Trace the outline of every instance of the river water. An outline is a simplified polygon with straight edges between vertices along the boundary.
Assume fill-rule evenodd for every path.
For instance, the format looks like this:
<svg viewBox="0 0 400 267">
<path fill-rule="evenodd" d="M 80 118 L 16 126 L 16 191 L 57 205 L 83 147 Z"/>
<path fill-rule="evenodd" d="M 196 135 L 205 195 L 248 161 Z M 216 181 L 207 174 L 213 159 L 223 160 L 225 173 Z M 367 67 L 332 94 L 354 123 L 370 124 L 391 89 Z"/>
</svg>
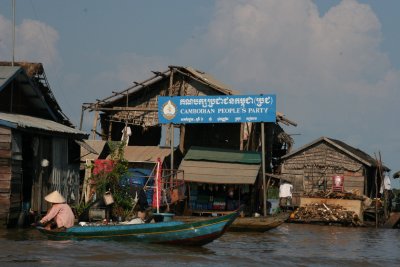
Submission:
<svg viewBox="0 0 400 267">
<path fill-rule="evenodd" d="M 202 247 L 180 247 L 129 242 L 99 241 L 50 241 L 34 229 L 20 229 L 0 230 L 0 266 L 119 266 L 156 266 L 160 267 L 169 266 L 334 266 L 400 266 L 400 229 L 355 228 L 293 224 L 284 224 L 266 233 L 236 233 L 228 232 L 213 242 Z"/>
</svg>

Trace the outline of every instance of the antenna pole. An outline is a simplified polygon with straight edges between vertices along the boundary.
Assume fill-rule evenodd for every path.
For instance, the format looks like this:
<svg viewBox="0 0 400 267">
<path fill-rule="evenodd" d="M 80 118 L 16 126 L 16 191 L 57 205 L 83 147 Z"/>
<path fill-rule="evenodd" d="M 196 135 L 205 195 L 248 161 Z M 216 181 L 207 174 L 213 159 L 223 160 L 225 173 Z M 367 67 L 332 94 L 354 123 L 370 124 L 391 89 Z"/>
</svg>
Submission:
<svg viewBox="0 0 400 267">
<path fill-rule="evenodd" d="M 13 19 L 12 36 L 13 34 L 12 41 L 12 66 L 14 66 L 14 63 L 15 59 L 14 61 L 15 47 L 15 19 L 16 15 L 15 17 L 16 4 L 15 0 L 12 0 L 13 15 Z"/>
</svg>

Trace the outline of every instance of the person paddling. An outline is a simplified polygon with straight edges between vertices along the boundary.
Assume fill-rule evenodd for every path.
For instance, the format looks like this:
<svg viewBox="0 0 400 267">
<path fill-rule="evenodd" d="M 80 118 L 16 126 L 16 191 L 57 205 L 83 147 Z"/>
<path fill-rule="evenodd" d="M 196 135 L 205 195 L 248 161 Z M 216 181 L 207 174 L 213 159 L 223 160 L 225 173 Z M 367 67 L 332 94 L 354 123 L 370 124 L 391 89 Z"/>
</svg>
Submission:
<svg viewBox="0 0 400 267">
<path fill-rule="evenodd" d="M 40 225 L 43 225 L 47 230 L 54 229 L 70 228 L 74 225 L 75 217 L 73 212 L 70 206 L 66 202 L 65 198 L 57 191 L 53 191 L 53 192 L 47 195 L 44 199 L 48 202 L 52 204 L 51 208 L 50 208 L 45 216 L 39 221 Z"/>
</svg>

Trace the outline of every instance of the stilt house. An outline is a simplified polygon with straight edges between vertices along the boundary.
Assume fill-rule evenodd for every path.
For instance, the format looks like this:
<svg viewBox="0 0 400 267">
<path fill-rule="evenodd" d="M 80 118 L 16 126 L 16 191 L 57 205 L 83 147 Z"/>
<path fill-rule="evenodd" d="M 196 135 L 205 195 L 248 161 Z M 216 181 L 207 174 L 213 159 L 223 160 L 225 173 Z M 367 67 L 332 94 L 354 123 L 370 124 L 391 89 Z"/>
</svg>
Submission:
<svg viewBox="0 0 400 267">
<path fill-rule="evenodd" d="M 74 141 L 87 138 L 87 134 L 71 127 L 73 125 L 61 110 L 50 89 L 43 68 L 42 64 L 30 63 L 16 63 L 16 67 L 3 61 L 0 65 L 0 226 L 13 226 L 26 224 L 28 215 L 34 212 L 38 214 L 47 212 L 48 203 L 44 202 L 44 196 L 54 190 L 58 190 L 67 200 L 70 204 L 75 202 L 79 196 L 79 145 Z"/>
<path fill-rule="evenodd" d="M 192 146 L 219 149 L 226 149 L 230 151 L 260 151 L 261 135 L 261 128 L 260 123 L 221 123 L 199 124 L 160 125 L 158 119 L 158 96 L 195 96 L 218 95 L 231 95 L 239 94 L 208 74 L 190 67 L 169 66 L 169 69 L 161 72 L 153 71 L 154 75 L 148 79 L 141 82 L 134 82 L 133 86 L 93 103 L 85 103 L 82 108 L 82 120 L 85 112 L 95 112 L 92 129 L 92 138 L 96 139 L 97 135 L 103 140 L 123 140 L 123 134 L 129 132 L 128 146 L 159 146 L 164 135 L 165 137 L 165 146 L 173 148 L 170 165 L 171 169 L 178 169 L 181 161 Z M 279 158 L 289 151 L 293 143 L 293 139 L 285 133 L 279 123 L 296 126 L 296 124 L 277 111 L 277 123 L 265 123 L 265 145 L 266 151 L 265 155 L 267 172 L 271 173 Z M 253 178 L 246 180 L 245 185 L 250 181 L 254 181 L 258 175 L 258 170 L 255 170 Z M 235 183 L 240 184 L 241 177 L 236 177 Z M 214 183 L 221 184 L 226 181 L 214 181 Z M 202 182 L 209 183 L 209 177 Z M 175 139 L 179 140 L 177 144 L 172 143 Z M 191 179 L 186 174 L 185 179 Z M 100 130 L 97 129 L 100 121 Z M 196 182 L 201 182 L 197 177 Z"/>
<path fill-rule="evenodd" d="M 344 177 L 344 190 L 353 192 L 359 195 L 365 195 L 371 198 L 375 197 L 376 188 L 375 184 L 378 184 L 378 190 L 381 183 L 379 162 L 368 154 L 341 141 L 326 137 L 322 137 L 282 157 L 281 172 L 281 177 L 293 184 L 294 196 L 294 205 L 298 204 L 296 196 L 315 191 L 332 189 L 333 177 L 338 175 Z M 383 170 L 389 170 L 384 165 Z"/>
</svg>

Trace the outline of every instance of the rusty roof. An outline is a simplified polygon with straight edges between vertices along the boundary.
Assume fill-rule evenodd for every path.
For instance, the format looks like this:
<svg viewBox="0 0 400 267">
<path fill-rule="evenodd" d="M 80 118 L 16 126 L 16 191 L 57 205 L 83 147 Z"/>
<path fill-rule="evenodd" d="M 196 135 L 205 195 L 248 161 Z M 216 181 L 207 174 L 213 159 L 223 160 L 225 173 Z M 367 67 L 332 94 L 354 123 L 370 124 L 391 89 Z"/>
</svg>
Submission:
<svg viewBox="0 0 400 267">
<path fill-rule="evenodd" d="M 201 161 L 183 160 L 178 170 L 183 170 L 184 172 L 185 181 L 192 182 L 206 183 L 223 184 L 254 184 L 259 172 L 260 168 L 260 164 L 247 164 L 233 163 L 223 162 Z"/>
<path fill-rule="evenodd" d="M 74 135 L 81 139 L 82 138 L 87 138 L 88 134 L 79 130 L 75 129 L 54 121 L 39 118 L 25 115 L 0 112 L 0 125 L 11 128 L 29 131 L 43 131 L 52 134 L 61 134 Z"/>
<path fill-rule="evenodd" d="M 261 158 L 260 153 L 256 152 L 211 148 L 199 147 L 191 147 L 185 156 L 178 169 L 184 171 L 185 182 L 186 181 L 205 183 L 228 184 L 254 184 L 259 172 L 261 163 Z"/>
<path fill-rule="evenodd" d="M 126 146 L 124 150 L 124 158 L 129 162 L 141 162 L 156 163 L 158 158 L 160 158 L 162 162 L 165 158 L 171 154 L 171 148 L 167 147 L 151 146 Z"/>
<path fill-rule="evenodd" d="M 91 160 L 95 160 L 99 158 L 99 157 L 102 153 L 105 147 L 107 142 L 102 140 L 83 140 L 83 142 L 87 145 L 81 145 L 80 153 L 80 157 L 81 161 Z"/>
</svg>

